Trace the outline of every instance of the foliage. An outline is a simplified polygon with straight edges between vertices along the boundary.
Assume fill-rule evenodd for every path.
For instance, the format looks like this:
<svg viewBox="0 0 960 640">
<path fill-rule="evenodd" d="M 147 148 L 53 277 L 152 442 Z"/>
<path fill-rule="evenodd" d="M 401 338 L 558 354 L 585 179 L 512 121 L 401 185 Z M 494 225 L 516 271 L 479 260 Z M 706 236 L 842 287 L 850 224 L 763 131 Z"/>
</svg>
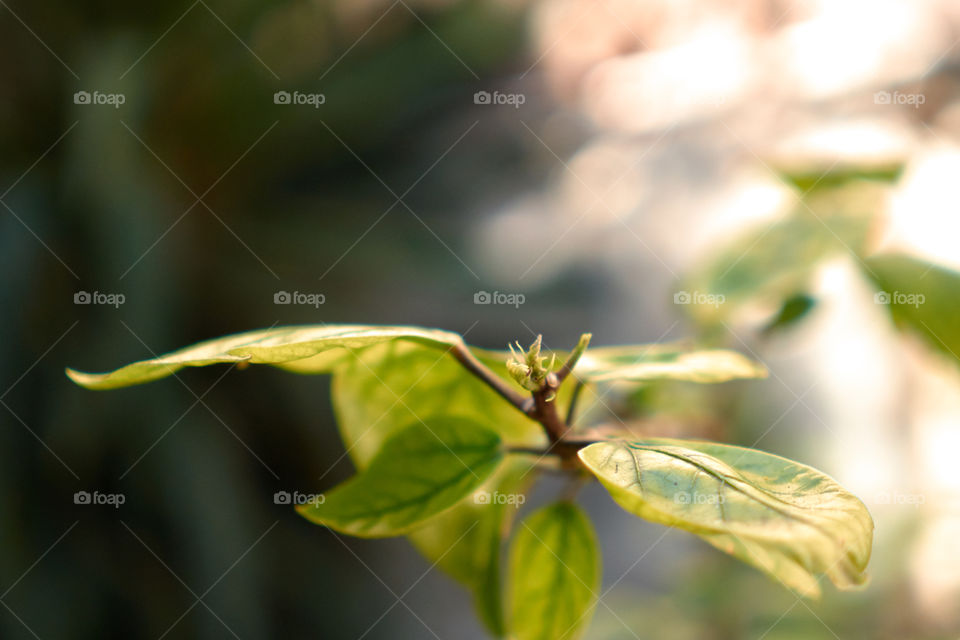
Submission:
<svg viewBox="0 0 960 640">
<path fill-rule="evenodd" d="M 716 250 L 686 276 L 684 286 L 701 294 L 686 308 L 706 336 L 716 335 L 721 327 L 742 311 L 759 308 L 775 309 L 762 331 L 768 334 L 790 327 L 806 318 L 817 302 L 810 292 L 817 269 L 828 260 L 846 255 L 875 292 L 874 302 L 885 306 L 893 325 L 900 331 L 921 335 L 931 347 L 960 365 L 960 273 L 910 255 L 876 251 L 871 240 L 884 227 L 883 198 L 888 194 L 889 184 L 900 176 L 899 166 L 868 168 L 839 167 L 827 171 L 811 170 L 783 172 L 784 183 L 795 188 L 796 205 L 784 218 L 750 230 Z M 720 298 L 722 304 L 710 304 Z"/>
<path fill-rule="evenodd" d="M 187 366 L 268 364 L 303 374 L 332 373 L 334 402 L 343 440 L 359 471 L 355 477 L 298 507 L 307 519 L 348 535 L 371 537 L 406 535 L 427 558 L 471 589 L 480 616 L 494 634 L 526 639 L 579 637 L 589 621 L 601 580 L 596 538 L 588 518 L 566 496 L 523 519 L 510 544 L 509 576 L 501 578 L 500 557 L 517 507 L 525 502 L 527 489 L 541 467 L 568 472 L 576 482 L 595 475 L 624 509 L 641 518 L 692 532 L 718 548 L 758 568 L 803 596 L 819 595 L 817 575 L 824 574 L 841 589 L 863 584 L 872 541 L 872 520 L 863 504 L 824 474 L 803 465 L 760 451 L 713 443 L 662 439 L 636 440 L 624 432 L 599 439 L 571 426 L 575 395 L 586 386 L 680 380 L 703 384 L 766 376 L 763 366 L 729 350 L 685 350 L 675 345 L 639 345 L 588 350 L 589 334 L 570 352 L 542 352 L 539 338 L 524 353 L 471 350 L 456 333 L 410 327 L 328 325 L 278 328 L 226 336 L 102 374 L 66 371 L 75 382 L 90 389 L 112 389 L 163 378 Z"/>
</svg>

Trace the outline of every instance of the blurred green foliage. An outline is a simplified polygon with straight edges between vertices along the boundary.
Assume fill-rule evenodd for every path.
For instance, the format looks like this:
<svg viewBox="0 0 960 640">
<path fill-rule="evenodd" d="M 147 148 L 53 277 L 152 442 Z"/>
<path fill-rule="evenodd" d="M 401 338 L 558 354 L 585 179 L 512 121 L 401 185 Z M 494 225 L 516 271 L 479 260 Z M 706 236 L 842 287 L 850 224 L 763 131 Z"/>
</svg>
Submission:
<svg viewBox="0 0 960 640">
<path fill-rule="evenodd" d="M 228 626 L 243 637 L 357 637 L 395 598 L 341 543 L 271 502 L 275 491 L 312 491 L 328 468 L 331 481 L 352 471 L 340 451 L 325 381 L 262 371 L 256 376 L 187 371 L 176 384 L 127 391 L 110 399 L 73 390 L 62 379 L 62 365 L 84 362 L 95 368 L 149 356 L 201 337 L 277 323 L 348 320 L 424 322 L 467 330 L 477 319 L 457 306 L 477 289 L 477 280 L 442 243 L 471 263 L 461 238 L 470 225 L 470 202 L 499 184 L 515 184 L 518 155 L 509 134 L 486 120 L 451 148 L 474 123 L 472 96 L 485 80 L 510 71 L 523 47 L 521 9 L 476 2 L 353 5 L 347 2 L 148 3 L 121 5 L 93 2 L 34 5 L 21 2 L 0 6 L 5 94 L 0 103 L 4 204 L 0 221 L 2 333 L 0 361 L 5 381 L 0 436 L 0 566 L 6 603 L 32 631 L 7 610 L 0 617 L 0 636 L 58 638 L 160 637 L 225 637 Z M 398 542 L 363 556 L 398 594 L 408 587 L 406 566 L 425 567 Z M 432 574 L 408 598 L 450 598 L 429 625 L 449 637 L 442 614 L 460 601 Z M 425 634 L 423 625 L 399 609 L 367 637 Z M 74 491 L 123 491 L 127 503 L 118 510 L 72 504 Z M 276 290 L 323 292 L 328 302 L 321 308 L 273 305 Z M 324 92 L 323 110 L 273 104 L 276 90 Z M 74 104 L 75 91 L 123 92 L 127 100 L 120 109 Z M 127 302 L 119 308 L 73 305 L 77 291 L 122 292 Z M 478 623 L 457 621 L 459 632 L 481 634 Z M 489 325 L 474 331 L 476 341 L 494 334 Z M 403 198 L 415 215 L 396 201 L 380 179 Z M 483 169 L 494 156 L 498 172 Z"/>
</svg>

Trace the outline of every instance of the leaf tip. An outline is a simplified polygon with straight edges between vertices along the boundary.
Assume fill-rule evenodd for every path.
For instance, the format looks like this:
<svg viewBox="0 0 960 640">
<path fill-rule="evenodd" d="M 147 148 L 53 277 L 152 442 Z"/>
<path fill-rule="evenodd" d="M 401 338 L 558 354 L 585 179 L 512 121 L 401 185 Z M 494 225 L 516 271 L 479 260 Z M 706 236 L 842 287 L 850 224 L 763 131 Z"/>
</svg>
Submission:
<svg viewBox="0 0 960 640">
<path fill-rule="evenodd" d="M 310 501 L 303 503 L 294 505 L 294 509 L 298 514 L 312 523 L 327 526 L 329 525 L 326 521 L 317 511 L 319 504 L 323 504 L 315 501 Z"/>
<path fill-rule="evenodd" d="M 76 384 L 87 389 L 97 389 L 101 388 L 98 383 L 105 377 L 101 374 L 97 374 L 87 373 L 67 367 L 65 367 L 64 371 L 67 377 Z"/>
</svg>

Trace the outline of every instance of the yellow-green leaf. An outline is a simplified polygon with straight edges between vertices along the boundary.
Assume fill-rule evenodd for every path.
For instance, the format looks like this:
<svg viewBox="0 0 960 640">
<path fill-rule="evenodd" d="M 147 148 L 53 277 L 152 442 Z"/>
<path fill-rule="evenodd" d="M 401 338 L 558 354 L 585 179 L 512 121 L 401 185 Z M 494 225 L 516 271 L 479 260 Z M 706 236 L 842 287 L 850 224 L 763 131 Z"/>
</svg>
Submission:
<svg viewBox="0 0 960 640">
<path fill-rule="evenodd" d="M 758 568 L 803 596 L 818 597 L 820 590 L 816 575 L 825 574 L 841 589 L 862 585 L 871 550 L 873 522 L 864 504 L 828 476 L 807 466 L 761 451 L 714 443 L 665 439 L 650 439 L 639 441 L 617 440 L 592 444 L 578 452 L 581 459 L 625 510 L 648 520 L 691 531 L 718 548 Z"/>
<path fill-rule="evenodd" d="M 460 336 L 450 332 L 413 327 L 354 325 L 306 325 L 284 327 L 240 333 L 202 342 L 158 357 L 133 363 L 107 373 L 96 374 L 67 369 L 68 376 L 76 383 L 91 389 L 111 389 L 138 384 L 166 377 L 188 366 L 204 366 L 220 363 L 265 363 L 303 372 L 316 373 L 329 371 L 340 356 L 347 355 L 348 351 L 382 342 L 396 340 L 408 340 L 438 348 L 447 348 L 461 342 Z M 310 360 L 311 369 L 294 363 Z"/>
<path fill-rule="evenodd" d="M 387 437 L 418 419 L 428 421 L 434 417 L 460 417 L 482 421 L 510 444 L 535 446 L 545 443 L 545 436 L 537 423 L 523 415 L 500 397 L 486 384 L 466 371 L 453 357 L 435 349 L 406 341 L 392 341 L 353 351 L 340 360 L 334 369 L 331 392 L 338 425 L 346 448 L 358 468 L 365 467 Z M 489 359 L 480 349 L 473 352 L 496 374 L 506 377 L 505 363 Z"/>
<path fill-rule="evenodd" d="M 615 381 L 620 380 L 642 382 L 661 380 L 674 380 L 704 383 L 717 383 L 737 379 L 767 377 L 766 368 L 735 351 L 727 350 L 713 350 L 685 351 L 675 346 L 663 345 L 635 345 L 620 347 L 607 347 L 588 350 L 581 358 L 574 371 L 578 378 L 587 382 Z"/>
<path fill-rule="evenodd" d="M 524 492 L 538 474 L 531 471 L 531 460 L 510 456 L 505 459 L 496 473 L 483 485 L 453 508 L 408 535 L 411 542 L 425 557 L 456 580 L 470 589 L 477 614 L 493 635 L 499 637 L 505 634 L 500 562 L 502 545 L 509 532 L 520 502 L 525 500 Z"/>
<path fill-rule="evenodd" d="M 580 637 L 590 621 L 600 583 L 600 561 L 596 536 L 588 517 L 578 506 L 569 502 L 559 502 L 534 512 L 519 526 L 510 550 L 509 603 L 509 631 L 516 640 L 573 640 Z"/>
<path fill-rule="evenodd" d="M 924 337 L 932 347 L 945 353 L 956 361 L 960 360 L 960 272 L 904 255 L 878 255 L 865 260 L 867 270 L 883 291 L 875 295 L 875 301 L 888 306 L 893 321 L 902 329 L 909 329 Z"/>
<path fill-rule="evenodd" d="M 299 512 L 310 520 L 341 532 L 360 537 L 387 537 L 405 534 L 452 507 L 484 483 L 496 470 L 503 456 L 500 437 L 493 431 L 474 421 L 456 418 L 434 418 L 427 423 L 418 421 L 388 438 L 363 472 L 329 492 L 320 500 L 298 507 Z"/>
<path fill-rule="evenodd" d="M 453 358 L 426 346 L 406 341 L 395 341 L 358 349 L 336 365 L 332 387 L 333 402 L 338 425 L 346 448 L 358 469 L 364 469 L 386 439 L 412 421 L 457 416 L 479 420 L 498 433 L 505 443 L 528 446 L 545 446 L 546 440 L 541 427 L 505 402 L 483 382 L 471 375 Z M 512 505 L 478 503 L 470 496 L 409 535 L 410 540 L 425 557 L 471 590 L 478 613 L 493 635 L 503 635 L 503 619 L 500 580 L 500 548 L 516 509 Z M 491 495 L 519 495 L 536 476 L 527 461 L 508 459 L 480 489 Z M 508 352 L 502 354 L 473 349 L 474 354 L 497 375 L 506 378 L 505 362 Z M 569 400 L 569 389 L 562 389 L 557 401 L 564 408 Z"/>
</svg>

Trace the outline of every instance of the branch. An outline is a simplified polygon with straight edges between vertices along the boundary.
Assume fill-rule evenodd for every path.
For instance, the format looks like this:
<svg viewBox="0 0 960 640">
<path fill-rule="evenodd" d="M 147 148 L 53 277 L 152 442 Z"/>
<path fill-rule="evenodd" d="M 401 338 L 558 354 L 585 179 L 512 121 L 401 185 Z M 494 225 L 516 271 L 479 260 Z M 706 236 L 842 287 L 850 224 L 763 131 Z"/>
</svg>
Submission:
<svg viewBox="0 0 960 640">
<path fill-rule="evenodd" d="M 551 441 L 556 442 L 562 438 L 569 428 L 560 418 L 557 409 L 555 399 L 559 381 L 557 376 L 553 373 L 548 373 L 543 382 L 543 386 L 533 393 L 533 397 L 535 408 L 534 418 L 538 420 L 544 427 Z"/>
<path fill-rule="evenodd" d="M 475 357 L 463 341 L 460 341 L 452 348 L 451 352 L 461 365 L 486 384 L 508 402 L 524 414 L 530 416 L 534 408 L 532 400 L 512 387 L 502 378 L 492 371 Z"/>
<path fill-rule="evenodd" d="M 577 451 L 589 445 L 604 441 L 596 439 L 562 439 L 552 443 L 546 447 L 514 446 L 508 446 L 507 453 L 513 454 L 523 454 L 532 455 L 540 457 L 548 456 L 555 456 L 563 458 L 569 458 L 575 456 Z"/>
</svg>

